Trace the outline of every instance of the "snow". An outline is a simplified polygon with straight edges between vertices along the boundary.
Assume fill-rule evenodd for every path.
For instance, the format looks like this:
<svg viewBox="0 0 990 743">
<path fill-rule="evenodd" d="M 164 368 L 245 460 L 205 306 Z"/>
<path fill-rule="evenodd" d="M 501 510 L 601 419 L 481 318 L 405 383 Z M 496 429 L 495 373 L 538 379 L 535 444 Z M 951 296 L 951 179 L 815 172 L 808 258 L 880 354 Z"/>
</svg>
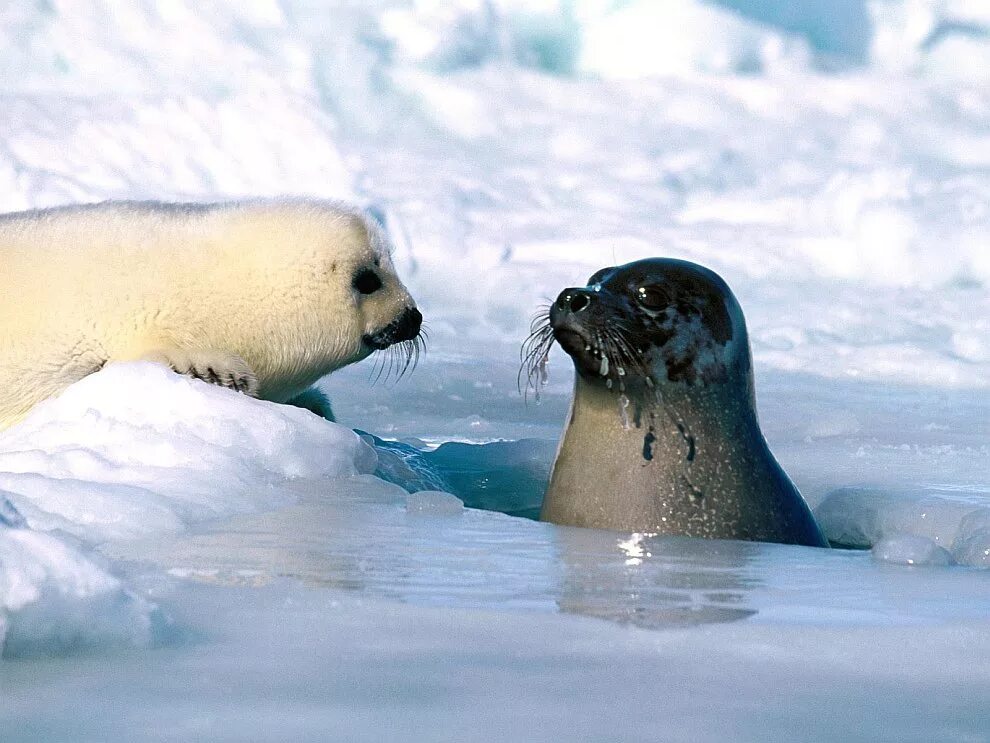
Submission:
<svg viewBox="0 0 990 743">
<path fill-rule="evenodd" d="M 283 194 L 355 199 L 381 218 L 396 243 L 396 265 L 430 324 L 430 352 L 410 377 L 373 384 L 370 360 L 323 381 L 341 425 L 182 378 L 148 364 L 109 365 L 0 435 L 0 715 L 4 740 L 208 739 L 653 740 L 774 740 L 985 740 L 987 731 L 990 516 L 990 135 L 990 15 L 983 0 L 672 0 L 666 3 L 593 0 L 382 0 L 378 2 L 61 1 L 13 6 L 0 16 L 0 209 L 9 210 L 111 198 L 216 199 Z M 773 449 L 836 543 L 865 550 L 827 550 L 564 529 L 526 519 L 536 513 L 571 391 L 570 362 L 555 350 L 539 404 L 517 392 L 518 350 L 538 305 L 604 266 L 655 255 L 692 259 L 721 273 L 742 303 L 753 343 L 761 424 Z"/>
<path fill-rule="evenodd" d="M 127 590 L 120 580 L 71 547 L 46 534 L 23 529 L 0 527 L 0 641 L 4 657 L 20 657 L 76 651 L 90 647 L 104 652 L 109 649 L 150 646 L 154 641 L 162 621 L 154 604 Z"/>
<path fill-rule="evenodd" d="M 303 409 L 267 404 L 222 388 L 199 384 L 154 363 L 139 362 L 130 364 L 112 364 L 67 389 L 65 393 L 36 407 L 24 422 L 0 434 L 0 487 L 33 529 L 59 530 L 93 543 L 180 531 L 192 523 L 239 512 L 284 506 L 290 499 L 272 486 L 294 478 L 342 478 L 375 471 L 377 458 L 373 450 L 349 429 L 329 423 Z"/>
</svg>

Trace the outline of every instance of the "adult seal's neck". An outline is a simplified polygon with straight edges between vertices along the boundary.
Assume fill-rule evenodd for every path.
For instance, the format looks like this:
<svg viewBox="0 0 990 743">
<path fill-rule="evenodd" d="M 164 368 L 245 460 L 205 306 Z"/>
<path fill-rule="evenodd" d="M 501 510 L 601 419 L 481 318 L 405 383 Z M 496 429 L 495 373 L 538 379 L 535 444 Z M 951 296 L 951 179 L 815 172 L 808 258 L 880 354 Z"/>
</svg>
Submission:
<svg viewBox="0 0 990 743">
<path fill-rule="evenodd" d="M 759 428 L 750 385 L 733 380 L 703 385 L 667 384 L 653 388 L 614 390 L 577 376 L 569 423 L 561 442 L 540 518 L 559 524 L 715 538 L 735 538 L 817 544 L 824 543 L 803 502 L 769 450 Z"/>
<path fill-rule="evenodd" d="M 701 446 L 713 441 L 719 441 L 720 456 L 745 457 L 753 447 L 765 451 L 766 445 L 759 428 L 751 385 L 733 379 L 707 384 L 691 385 L 683 383 L 658 384 L 633 381 L 617 389 L 577 374 L 567 436 L 575 434 L 598 437 L 624 453 L 631 450 L 641 458 L 640 467 L 652 463 L 674 469 L 683 464 L 688 471 L 703 467 Z"/>
</svg>

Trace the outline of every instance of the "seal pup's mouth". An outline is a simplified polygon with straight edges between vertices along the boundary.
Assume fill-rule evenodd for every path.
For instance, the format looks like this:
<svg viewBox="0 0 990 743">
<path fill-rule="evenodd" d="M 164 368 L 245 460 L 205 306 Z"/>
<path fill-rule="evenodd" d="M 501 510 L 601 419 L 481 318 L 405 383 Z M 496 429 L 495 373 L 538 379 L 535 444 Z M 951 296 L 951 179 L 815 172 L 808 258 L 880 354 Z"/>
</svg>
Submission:
<svg viewBox="0 0 990 743">
<path fill-rule="evenodd" d="M 401 379 L 407 372 L 415 369 L 421 355 L 426 349 L 428 335 L 423 325 L 423 316 L 417 308 L 406 308 L 401 315 L 383 328 L 371 334 L 362 335 L 362 345 L 373 353 L 384 351 L 377 359 L 372 373 L 375 383 L 383 376 L 387 379 L 397 370 L 397 379 Z"/>
</svg>

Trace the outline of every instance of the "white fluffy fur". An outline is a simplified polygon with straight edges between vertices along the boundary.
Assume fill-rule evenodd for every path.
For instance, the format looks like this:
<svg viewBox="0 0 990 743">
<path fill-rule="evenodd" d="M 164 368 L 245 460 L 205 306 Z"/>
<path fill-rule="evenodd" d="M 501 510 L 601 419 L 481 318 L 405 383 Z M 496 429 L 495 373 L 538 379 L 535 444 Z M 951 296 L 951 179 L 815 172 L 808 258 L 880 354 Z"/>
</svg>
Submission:
<svg viewBox="0 0 990 743">
<path fill-rule="evenodd" d="M 115 202 L 0 215 L 0 429 L 18 421 L 37 403 L 109 362 L 149 358 L 168 363 L 181 372 L 212 370 L 250 380 L 249 391 L 272 401 L 288 401 L 328 373 L 370 354 L 361 337 L 380 330 L 415 302 L 395 274 L 385 236 L 376 225 L 353 210 L 334 203 L 310 201 L 259 201 L 208 205 Z M 383 289 L 365 297 L 351 287 L 356 270 L 369 267 L 379 272 Z"/>
</svg>

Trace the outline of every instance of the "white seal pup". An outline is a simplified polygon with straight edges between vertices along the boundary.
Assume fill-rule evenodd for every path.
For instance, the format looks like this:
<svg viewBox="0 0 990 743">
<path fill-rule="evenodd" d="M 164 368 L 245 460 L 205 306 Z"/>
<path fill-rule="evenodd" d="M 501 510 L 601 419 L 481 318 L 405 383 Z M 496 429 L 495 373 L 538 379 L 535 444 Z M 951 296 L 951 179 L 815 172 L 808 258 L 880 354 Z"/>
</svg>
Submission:
<svg viewBox="0 0 990 743">
<path fill-rule="evenodd" d="M 708 538 L 765 541 L 817 546 L 829 546 L 803 498 L 776 461 L 764 439 L 757 419 L 750 348 L 742 311 L 726 283 L 712 271 L 686 261 L 656 258 L 600 270 L 589 279 L 587 287 L 564 289 L 525 346 L 530 373 L 535 374 L 555 339 L 572 358 L 577 372 L 570 419 L 558 450 L 540 519 L 560 524 Z"/>
<path fill-rule="evenodd" d="M 306 408 L 321 400 L 306 391 L 320 377 L 390 346 L 408 362 L 419 354 L 422 315 L 393 268 L 388 240 L 382 230 L 358 211 L 333 202 L 262 200 L 214 204 L 169 204 L 149 202 L 110 202 L 0 215 L 0 429 L 15 423 L 39 402 L 110 362 L 145 359 L 165 363 L 176 371 L 276 402 L 289 402 L 300 396 Z"/>
</svg>

